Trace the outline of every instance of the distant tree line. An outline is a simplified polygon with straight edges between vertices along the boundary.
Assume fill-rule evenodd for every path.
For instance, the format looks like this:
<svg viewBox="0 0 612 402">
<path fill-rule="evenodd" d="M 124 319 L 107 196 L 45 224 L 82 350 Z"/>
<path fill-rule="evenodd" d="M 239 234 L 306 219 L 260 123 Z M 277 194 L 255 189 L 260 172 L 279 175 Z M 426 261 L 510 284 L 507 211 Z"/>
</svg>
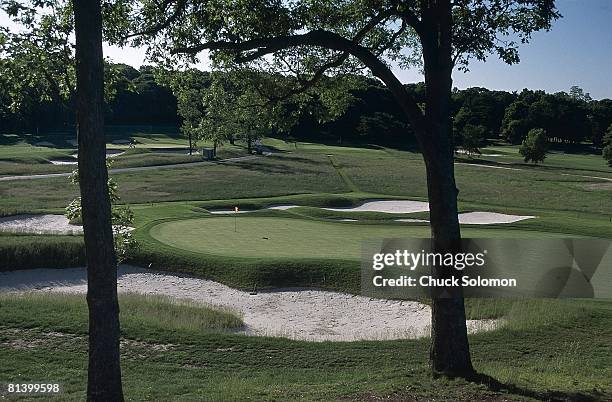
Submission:
<svg viewBox="0 0 612 402">
<path fill-rule="evenodd" d="M 603 147 L 606 130 L 612 123 L 612 99 L 594 100 L 580 88 L 573 86 L 569 92 L 550 93 L 525 89 L 520 92 L 495 91 L 477 87 L 452 91 L 452 108 L 455 145 L 473 154 L 489 139 L 500 138 L 514 144 L 521 144 L 531 129 L 543 129 L 549 142 L 574 143 L 589 141 L 598 147 Z M 237 133 L 233 134 L 225 130 L 211 130 L 211 123 L 223 121 L 218 107 L 210 114 L 215 118 L 206 122 L 207 110 L 212 112 L 215 104 L 245 102 L 245 86 L 231 85 L 220 92 L 218 85 L 212 85 L 213 78 L 211 73 L 194 69 L 177 72 L 160 71 L 151 66 L 142 66 L 139 70 L 124 64 L 106 64 L 107 75 L 113 79 L 109 90 L 112 94 L 105 103 L 106 125 L 181 125 L 185 134 L 206 138 L 208 133 L 195 133 L 203 130 L 220 133 L 231 143 L 236 138 L 251 138 L 254 128 L 265 126 L 255 121 L 246 134 L 240 131 L 240 121 L 228 121 Z M 299 104 L 284 103 L 281 109 L 293 121 L 285 127 L 266 130 L 266 134 L 277 134 L 291 138 L 315 140 L 337 143 L 348 142 L 369 142 L 383 144 L 404 144 L 410 140 L 410 126 L 388 89 L 374 79 L 356 75 L 349 94 L 344 101 L 342 110 L 330 116 L 322 116 L 315 112 L 317 104 L 326 100 L 311 98 Z M 19 102 L 11 94 L 11 81 L 19 78 L 14 74 L 0 74 L 0 85 L 0 131 L 16 131 L 61 130 L 74 126 L 74 111 L 69 99 L 50 95 L 49 85 L 32 86 L 26 91 L 21 90 Z M 424 104 L 424 84 L 406 84 L 407 90 L 418 100 Z M 11 68 L 9 59 L 0 60 L 0 70 L 7 70 Z M 233 113 L 244 119 L 245 113 Z M 258 115 L 251 115 L 249 119 L 257 119 Z M 283 77 L 272 77 L 279 81 Z"/>
<path fill-rule="evenodd" d="M 73 130 L 76 121 L 73 95 L 61 96 L 52 85 L 48 85 L 47 80 L 51 81 L 54 77 L 42 75 L 40 82 L 31 83 L 26 89 L 14 84 L 20 75 L 14 63 L 7 59 L 0 59 L 0 132 L 39 132 Z M 142 66 L 139 70 L 124 64 L 106 64 L 105 66 L 105 76 L 111 81 L 107 87 L 108 95 L 105 104 L 105 123 L 111 125 L 169 125 L 178 126 L 181 120 L 177 111 L 177 98 L 168 87 L 160 85 L 151 66 Z"/>
</svg>

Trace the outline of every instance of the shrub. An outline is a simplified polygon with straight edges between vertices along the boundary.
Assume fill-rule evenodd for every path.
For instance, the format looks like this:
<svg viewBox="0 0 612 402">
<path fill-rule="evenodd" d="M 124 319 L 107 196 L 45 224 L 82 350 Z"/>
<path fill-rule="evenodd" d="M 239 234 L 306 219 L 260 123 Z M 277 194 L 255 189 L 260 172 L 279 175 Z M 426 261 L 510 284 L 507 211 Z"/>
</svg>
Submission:
<svg viewBox="0 0 612 402">
<path fill-rule="evenodd" d="M 604 137 L 603 138 L 603 145 L 604 147 L 602 153 L 603 158 L 607 161 L 608 165 L 608 166 L 612 167 L 612 123 L 608 128 L 606 133 Z"/>
<path fill-rule="evenodd" d="M 508 125 L 503 131 L 503 135 L 507 141 L 513 144 L 520 144 L 523 140 L 527 134 L 527 130 L 526 123 L 521 120 L 512 120 Z"/>
<path fill-rule="evenodd" d="M 612 167 L 612 144 L 611 144 L 604 147 L 602 152 L 603 158 L 607 160 L 608 166 Z"/>
<path fill-rule="evenodd" d="M 524 161 L 527 162 L 531 161 L 536 164 L 544 161 L 548 147 L 548 142 L 546 133 L 544 129 L 539 128 L 537 129 L 533 129 L 528 132 L 527 137 L 523 141 L 519 149 L 519 153 L 524 157 Z"/>
<path fill-rule="evenodd" d="M 471 157 L 475 154 L 479 154 L 481 153 L 479 149 L 484 143 L 486 139 L 487 129 L 482 125 L 478 125 L 466 124 L 462 131 L 461 145 L 464 150 L 469 157 Z"/>
</svg>

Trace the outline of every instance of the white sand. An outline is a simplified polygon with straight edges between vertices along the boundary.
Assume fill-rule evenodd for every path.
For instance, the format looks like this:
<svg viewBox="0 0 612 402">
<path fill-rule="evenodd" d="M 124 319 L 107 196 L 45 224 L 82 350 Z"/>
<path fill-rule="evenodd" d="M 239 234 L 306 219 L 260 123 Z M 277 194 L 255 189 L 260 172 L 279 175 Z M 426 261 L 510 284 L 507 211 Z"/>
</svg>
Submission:
<svg viewBox="0 0 612 402">
<path fill-rule="evenodd" d="M 56 234 L 60 235 L 67 234 L 83 234 L 83 229 L 82 225 L 71 225 L 65 215 L 56 215 L 52 214 L 40 215 L 29 215 L 16 215 L 0 218 L 0 232 L 26 233 L 35 234 Z M 128 232 L 135 229 L 132 227 L 128 227 Z"/>
<path fill-rule="evenodd" d="M 479 154 L 473 154 L 477 156 L 496 157 L 503 156 L 503 154 L 492 154 L 483 153 Z M 468 151 L 467 151 L 463 149 L 459 149 L 454 152 L 458 154 L 463 154 L 467 155 L 469 154 Z"/>
<path fill-rule="evenodd" d="M 299 205 L 285 204 L 281 204 L 283 205 L 276 205 L 268 207 L 267 209 L 276 210 L 286 210 L 294 208 L 299 207 Z"/>
<path fill-rule="evenodd" d="M 242 334 L 284 337 L 301 340 L 322 341 L 378 340 L 387 339 L 416 338 L 429 335 L 431 309 L 426 305 L 416 302 L 382 300 L 334 292 L 313 290 L 282 290 L 251 295 L 215 282 L 176 274 L 162 273 L 129 266 L 120 266 L 118 273 L 118 292 L 131 292 L 143 294 L 156 294 L 229 308 L 242 314 L 246 327 Z M 47 291 L 77 293 L 86 293 L 86 271 L 82 268 L 60 270 L 42 269 L 0 273 L 0 292 L 29 291 Z M 498 323 L 493 320 L 468 321 L 469 331 L 494 329 Z"/>
<path fill-rule="evenodd" d="M 57 215 L 48 214 L 44 215 L 17 215 L 0 218 L 0 231 L 9 232 L 40 234 L 81 234 L 83 231 L 82 226 L 76 225 L 70 225 L 68 219 L 63 215 Z"/>
<path fill-rule="evenodd" d="M 54 165 L 77 165 L 79 161 L 75 160 L 49 160 L 50 163 Z"/>
<path fill-rule="evenodd" d="M 524 220 L 529 219 L 535 218 L 535 216 L 528 216 L 512 215 L 500 213 L 490 212 L 469 212 L 467 213 L 463 213 L 458 215 L 459 223 L 464 224 L 486 225 L 487 224 L 503 224 L 512 223 Z"/>
<path fill-rule="evenodd" d="M 512 223 L 528 219 L 535 218 L 535 216 L 527 216 L 513 215 L 491 212 L 470 212 L 466 213 L 458 214 L 459 223 L 462 224 L 483 225 L 494 224 L 505 224 Z M 394 219 L 398 222 L 429 222 L 428 220 L 418 219 L 408 219 Z"/>
<path fill-rule="evenodd" d="M 396 214 L 403 214 L 429 211 L 428 202 L 405 200 L 377 200 L 366 202 L 356 207 L 342 208 L 320 208 L 327 210 L 349 212 L 376 212 Z M 527 219 L 536 218 L 533 216 L 527 216 L 513 215 L 491 212 L 469 212 L 458 215 L 460 224 L 473 224 L 477 225 L 496 224 L 503 224 L 512 223 Z M 278 210 L 288 210 L 294 208 L 301 207 L 298 205 L 282 204 L 269 207 L 265 209 Z M 398 222 L 429 222 L 427 219 L 403 218 L 394 220 Z M 214 210 L 209 212 L 213 214 L 231 214 L 235 211 L 234 210 Z M 250 210 L 242 210 L 238 213 L 244 213 L 251 212 Z M 353 219 L 346 219 L 346 221 L 356 221 Z"/>
<path fill-rule="evenodd" d="M 378 200 L 376 201 L 368 201 L 356 207 L 344 208 L 323 208 L 332 211 L 361 212 L 376 212 L 398 214 L 421 212 L 426 212 L 430 210 L 427 202 L 406 200 Z"/>
<path fill-rule="evenodd" d="M 226 215 L 227 214 L 236 214 L 236 213 L 240 214 L 245 213 L 252 212 L 255 210 L 239 210 L 237 213 L 234 209 L 228 210 L 230 209 L 224 209 L 222 210 L 209 210 L 208 212 L 212 214 Z"/>
</svg>

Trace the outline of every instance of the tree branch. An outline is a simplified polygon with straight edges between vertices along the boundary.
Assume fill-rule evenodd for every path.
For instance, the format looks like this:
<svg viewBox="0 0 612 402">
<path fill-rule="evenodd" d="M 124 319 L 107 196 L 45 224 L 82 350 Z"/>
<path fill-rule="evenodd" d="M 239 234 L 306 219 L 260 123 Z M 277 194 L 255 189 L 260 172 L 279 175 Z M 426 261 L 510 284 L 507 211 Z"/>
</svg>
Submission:
<svg viewBox="0 0 612 402">
<path fill-rule="evenodd" d="M 372 74 L 384 82 L 393 94 L 403 110 L 409 117 L 418 140 L 422 141 L 425 135 L 425 129 L 424 116 L 416 101 L 406 90 L 403 85 L 386 64 L 368 49 L 333 32 L 322 30 L 314 30 L 308 33 L 268 38 L 259 38 L 238 42 L 213 41 L 190 47 L 176 48 L 170 53 L 175 54 L 195 54 L 203 50 L 224 51 L 236 52 L 237 56 L 242 52 L 254 51 L 245 56 L 240 57 L 240 61 L 249 61 L 287 48 L 303 46 L 316 46 L 348 53 L 358 59 L 371 70 Z"/>
</svg>

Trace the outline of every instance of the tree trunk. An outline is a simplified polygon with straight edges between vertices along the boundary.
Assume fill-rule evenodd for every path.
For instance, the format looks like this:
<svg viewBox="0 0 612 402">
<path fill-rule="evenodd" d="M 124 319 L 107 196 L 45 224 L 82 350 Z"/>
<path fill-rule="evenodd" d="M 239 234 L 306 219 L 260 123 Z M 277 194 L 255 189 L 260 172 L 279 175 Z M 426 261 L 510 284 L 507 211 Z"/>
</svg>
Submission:
<svg viewBox="0 0 612 402">
<path fill-rule="evenodd" d="M 88 283 L 87 300 L 89 311 L 89 354 L 87 400 L 92 401 L 123 401 L 120 364 L 119 339 L 120 334 L 117 292 L 117 267 L 111 223 L 111 209 L 108 188 L 108 173 L 106 167 L 106 154 L 103 127 L 103 71 L 101 6 L 99 0 L 73 0 L 75 22 L 76 48 L 78 138 L 79 148 L 78 161 L 83 223 L 87 262 L 87 273 Z"/>
<path fill-rule="evenodd" d="M 193 150 L 192 143 L 192 134 L 190 130 L 188 134 L 189 144 L 189 154 L 191 157 L 192 153 L 192 148 Z"/>
<path fill-rule="evenodd" d="M 452 129 L 450 114 L 450 100 L 452 85 L 451 29 L 452 23 L 450 0 L 430 0 L 423 11 L 423 18 L 428 28 L 424 32 L 422 37 L 426 91 L 425 130 L 427 134 L 423 151 L 427 174 L 427 180 L 433 251 L 443 253 L 456 253 L 461 251 L 461 237 L 458 216 L 457 198 L 458 190 L 455 183 Z M 461 288 L 451 287 L 432 295 L 432 322 L 430 360 L 434 372 L 454 376 L 470 376 L 473 372 L 468 343 L 463 293 Z M 445 277 L 460 276 L 460 271 L 443 267 L 434 267 L 432 271 L 433 277 Z"/>
</svg>

